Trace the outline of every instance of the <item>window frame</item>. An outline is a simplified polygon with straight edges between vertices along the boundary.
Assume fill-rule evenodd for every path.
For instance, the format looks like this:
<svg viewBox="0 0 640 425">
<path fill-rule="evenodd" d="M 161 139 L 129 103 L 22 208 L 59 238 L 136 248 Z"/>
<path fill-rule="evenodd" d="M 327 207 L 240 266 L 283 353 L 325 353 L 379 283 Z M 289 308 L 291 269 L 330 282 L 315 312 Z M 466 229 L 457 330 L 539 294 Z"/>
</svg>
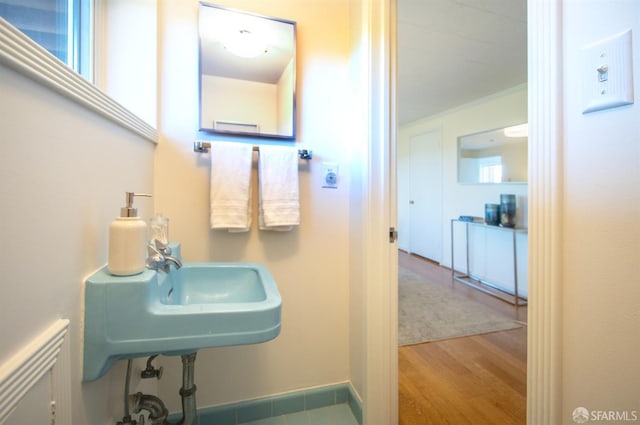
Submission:
<svg viewBox="0 0 640 425">
<path fill-rule="evenodd" d="M 157 130 L 139 117 L 107 95 L 90 82 L 0 16 L 0 63 L 16 71 L 82 105 L 123 127 L 152 142 L 157 143 Z"/>
<path fill-rule="evenodd" d="M 69 23 L 70 55 L 69 65 L 87 80 L 95 84 L 93 72 L 94 56 L 94 9 L 92 0 L 70 0 L 69 11 L 70 18 Z"/>
</svg>

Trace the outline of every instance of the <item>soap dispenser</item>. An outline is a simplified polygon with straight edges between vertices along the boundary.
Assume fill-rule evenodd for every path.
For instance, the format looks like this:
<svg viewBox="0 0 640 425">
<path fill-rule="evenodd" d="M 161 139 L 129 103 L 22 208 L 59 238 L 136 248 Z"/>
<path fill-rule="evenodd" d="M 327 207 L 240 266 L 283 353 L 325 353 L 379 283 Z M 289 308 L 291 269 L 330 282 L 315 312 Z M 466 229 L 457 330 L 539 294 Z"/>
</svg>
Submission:
<svg viewBox="0 0 640 425">
<path fill-rule="evenodd" d="M 129 192 L 126 192 L 126 203 L 125 207 L 121 208 L 121 214 L 111 224 L 109 228 L 109 248 L 108 269 L 111 274 L 119 276 L 123 276 L 134 275 L 140 273 L 145 269 L 147 225 L 137 214 L 137 209 L 133 207 L 134 197 L 139 196 L 149 197 L 152 195 Z"/>
</svg>

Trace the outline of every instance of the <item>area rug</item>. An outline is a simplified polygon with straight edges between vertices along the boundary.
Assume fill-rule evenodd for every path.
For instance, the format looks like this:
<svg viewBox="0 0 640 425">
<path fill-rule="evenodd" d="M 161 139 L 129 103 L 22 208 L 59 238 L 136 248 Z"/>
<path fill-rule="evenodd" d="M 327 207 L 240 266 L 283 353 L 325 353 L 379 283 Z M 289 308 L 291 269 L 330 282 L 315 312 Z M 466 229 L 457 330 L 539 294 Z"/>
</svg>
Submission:
<svg viewBox="0 0 640 425">
<path fill-rule="evenodd" d="M 398 316 L 399 322 L 398 337 L 400 346 L 493 332 L 518 328 L 523 326 L 516 321 L 502 315 L 479 303 L 452 292 L 451 288 L 431 282 L 406 268 L 399 267 L 399 307 Z"/>
</svg>

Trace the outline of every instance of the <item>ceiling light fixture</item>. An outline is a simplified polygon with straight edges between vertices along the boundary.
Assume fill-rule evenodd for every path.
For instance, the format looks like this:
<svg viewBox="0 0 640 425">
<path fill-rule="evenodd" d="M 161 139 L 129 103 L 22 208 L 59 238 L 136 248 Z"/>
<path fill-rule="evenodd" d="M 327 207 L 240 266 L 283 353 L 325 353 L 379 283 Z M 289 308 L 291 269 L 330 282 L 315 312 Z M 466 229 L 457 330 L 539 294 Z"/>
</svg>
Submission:
<svg viewBox="0 0 640 425">
<path fill-rule="evenodd" d="M 261 55 L 267 52 L 267 47 L 250 31 L 245 29 L 241 29 L 227 38 L 223 46 L 232 53 L 238 56 L 246 58 L 253 58 Z"/>
<path fill-rule="evenodd" d="M 508 127 L 504 129 L 504 134 L 506 137 L 513 138 L 519 138 L 528 137 L 528 123 L 524 123 L 524 124 Z"/>
</svg>

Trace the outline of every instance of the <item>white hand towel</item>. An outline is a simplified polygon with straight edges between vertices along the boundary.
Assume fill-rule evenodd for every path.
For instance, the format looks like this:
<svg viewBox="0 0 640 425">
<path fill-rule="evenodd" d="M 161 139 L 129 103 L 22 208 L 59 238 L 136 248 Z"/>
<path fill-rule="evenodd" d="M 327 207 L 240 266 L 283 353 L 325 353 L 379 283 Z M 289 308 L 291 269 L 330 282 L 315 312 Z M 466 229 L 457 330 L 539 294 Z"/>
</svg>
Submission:
<svg viewBox="0 0 640 425">
<path fill-rule="evenodd" d="M 227 229 L 231 232 L 245 232 L 249 230 L 251 225 L 251 191 L 252 145 L 228 142 L 213 142 L 211 146 L 210 153 L 211 161 L 210 212 L 210 223 L 212 229 Z"/>
<path fill-rule="evenodd" d="M 300 224 L 299 182 L 298 175 L 298 158 L 297 149 L 279 146 L 261 146 L 259 157 L 259 229 L 267 230 L 287 231 Z"/>
</svg>

